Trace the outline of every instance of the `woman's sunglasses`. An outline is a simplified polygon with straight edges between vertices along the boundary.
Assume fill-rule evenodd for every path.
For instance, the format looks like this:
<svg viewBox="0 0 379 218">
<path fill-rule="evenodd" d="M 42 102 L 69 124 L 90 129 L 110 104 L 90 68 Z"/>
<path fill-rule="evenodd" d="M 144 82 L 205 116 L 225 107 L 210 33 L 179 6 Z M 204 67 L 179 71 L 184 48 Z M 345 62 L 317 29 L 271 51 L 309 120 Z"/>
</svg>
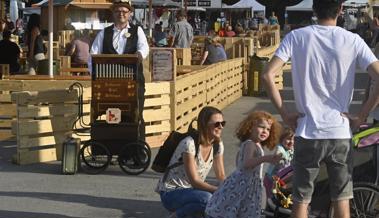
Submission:
<svg viewBox="0 0 379 218">
<path fill-rule="evenodd" d="M 210 123 L 210 125 L 212 125 L 216 128 L 218 128 L 225 127 L 226 123 L 226 121 L 221 121 L 223 122 L 218 122 Z"/>
</svg>

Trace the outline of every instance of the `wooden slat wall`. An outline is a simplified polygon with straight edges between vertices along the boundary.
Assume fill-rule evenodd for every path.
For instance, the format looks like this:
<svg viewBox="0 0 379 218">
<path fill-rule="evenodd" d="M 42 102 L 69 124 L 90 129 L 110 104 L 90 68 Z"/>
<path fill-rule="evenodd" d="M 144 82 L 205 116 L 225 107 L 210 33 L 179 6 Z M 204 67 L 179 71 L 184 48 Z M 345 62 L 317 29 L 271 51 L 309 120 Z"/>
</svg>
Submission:
<svg viewBox="0 0 379 218">
<path fill-rule="evenodd" d="M 222 109 L 242 96 L 242 75 L 244 70 L 242 58 L 238 58 L 207 66 L 208 67 L 178 77 L 174 85 L 176 105 L 172 107 L 173 110 L 172 121 L 174 129 L 183 132 L 187 130 L 190 123 L 198 114 L 203 107 L 209 105 Z"/>
<path fill-rule="evenodd" d="M 74 121 L 78 112 L 78 108 L 76 101 L 78 94 L 77 88 L 71 91 L 65 90 L 51 90 L 35 92 L 16 92 L 12 94 L 12 101 L 17 104 L 17 123 L 12 127 L 12 131 L 17 137 L 17 147 L 16 162 L 19 164 L 28 164 L 32 163 L 59 160 L 62 154 L 62 144 L 66 135 L 70 133 Z M 43 108 L 40 113 L 39 107 Z M 68 108 L 67 111 L 61 109 Z"/>
<path fill-rule="evenodd" d="M 21 164 L 54 160 L 61 155 L 61 145 L 77 114 L 77 95 L 65 89 L 77 81 L 61 80 L 0 80 L 0 102 L 0 118 L 4 117 L 0 125 L 7 128 L 7 133 L 11 135 L 11 126 L 17 137 L 18 150 L 16 160 Z M 201 109 L 208 104 L 221 109 L 239 98 L 242 94 L 242 88 L 243 58 L 238 58 L 203 67 L 193 68 L 198 70 L 177 77 L 176 81 L 164 82 L 146 83 L 144 116 L 147 136 L 146 140 L 151 147 L 160 146 L 171 130 L 186 131 L 191 120 L 196 117 Z M 90 81 L 80 81 L 84 86 L 84 100 L 85 124 L 90 122 Z M 19 104 L 17 108 L 11 103 L 12 99 Z M 29 92 L 19 92 L 27 89 Z M 9 92 L 13 92 L 11 99 Z"/>
</svg>

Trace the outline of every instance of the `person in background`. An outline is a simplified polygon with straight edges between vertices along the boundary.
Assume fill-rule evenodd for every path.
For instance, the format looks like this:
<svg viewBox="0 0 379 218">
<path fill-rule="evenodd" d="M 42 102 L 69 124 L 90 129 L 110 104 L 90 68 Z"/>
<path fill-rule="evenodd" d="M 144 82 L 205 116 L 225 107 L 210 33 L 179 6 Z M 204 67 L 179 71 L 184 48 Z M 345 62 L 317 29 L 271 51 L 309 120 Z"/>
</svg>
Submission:
<svg viewBox="0 0 379 218">
<path fill-rule="evenodd" d="M 172 37 L 170 45 L 170 47 L 181 48 L 190 48 L 193 40 L 193 30 L 192 26 L 188 23 L 186 17 L 187 17 L 186 12 L 182 10 L 177 12 L 177 22 L 173 25 L 171 30 L 170 32 L 170 36 Z"/>
<path fill-rule="evenodd" d="M 140 140 L 145 141 L 145 128 L 143 116 L 145 85 L 145 81 L 142 63 L 143 59 L 147 57 L 149 53 L 149 46 L 145 35 L 142 28 L 131 23 L 129 23 L 129 19 L 134 9 L 131 0 L 113 0 L 110 10 L 112 12 L 114 24 L 105 28 L 98 33 L 92 45 L 90 53 L 93 54 L 135 54 L 138 56 L 139 72 L 133 72 L 133 76 L 138 84 L 138 88 L 139 108 L 139 134 Z M 91 71 L 91 58 L 88 63 L 90 73 Z"/>
<path fill-rule="evenodd" d="M 162 31 L 162 25 L 160 24 L 155 24 L 155 27 L 153 33 L 153 42 L 154 46 L 159 47 L 166 47 L 168 45 L 167 40 L 167 35 L 166 33 Z"/>
<path fill-rule="evenodd" d="M 65 25 L 63 29 L 66 30 L 75 30 L 75 28 L 72 24 L 72 21 L 70 17 L 69 17 L 65 19 Z"/>
<path fill-rule="evenodd" d="M 43 39 L 40 30 L 40 16 L 37 14 L 32 14 L 29 19 L 27 26 L 26 35 L 26 43 L 28 47 L 28 50 L 27 59 L 29 63 L 29 69 L 28 74 L 33 75 L 37 74 L 36 73 L 36 69 L 39 61 L 45 59 L 45 55 L 44 53 L 46 49 L 45 48 L 43 43 Z"/>
<path fill-rule="evenodd" d="M 233 37 L 237 34 L 232 30 L 232 26 L 228 25 L 226 27 L 225 36 L 228 37 Z"/>
<path fill-rule="evenodd" d="M 160 196 L 163 206 L 172 213 L 170 217 L 182 218 L 193 217 L 203 217 L 204 210 L 208 201 L 216 190 L 217 186 L 211 184 L 204 180 L 213 166 L 215 175 L 219 183 L 223 182 L 225 178 L 224 161 L 224 146 L 221 138 L 223 129 L 226 123 L 223 118 L 222 112 L 218 109 L 210 106 L 203 107 L 197 116 L 198 135 L 197 139 L 190 136 L 186 137 L 180 142 L 171 158 L 168 166 L 172 166 L 180 161 L 184 163 L 172 168 L 168 171 L 160 178 L 155 190 Z M 196 144 L 198 147 L 196 152 Z"/>
<path fill-rule="evenodd" d="M 3 32 L 3 40 L 0 41 L 0 64 L 9 64 L 10 68 L 10 73 L 13 74 L 18 74 L 20 70 L 19 57 L 20 59 L 20 49 L 18 45 L 10 40 L 11 36 L 11 31 L 7 30 Z"/>
<path fill-rule="evenodd" d="M 225 50 L 223 46 L 220 42 L 221 42 L 221 38 L 218 36 L 214 36 L 210 39 L 208 39 L 209 41 L 207 44 L 204 52 L 202 58 L 200 65 L 208 65 L 222 61 L 226 60 L 227 58 L 227 56 Z"/>
<path fill-rule="evenodd" d="M 349 200 L 353 198 L 352 169 L 353 170 L 351 145 L 352 131 L 359 127 L 366 119 L 370 111 L 374 109 L 379 102 L 379 84 L 375 84 L 368 99 L 362 106 L 356 115 L 349 113 L 349 108 L 352 98 L 354 86 L 354 80 L 357 66 L 363 70 L 367 70 L 370 77 L 377 81 L 379 77 L 379 61 L 361 37 L 342 28 L 337 26 L 337 18 L 343 11 L 342 6 L 343 0 L 313 0 L 313 10 L 318 18 L 318 25 L 312 25 L 292 31 L 286 35 L 280 44 L 273 57 L 267 65 L 263 72 L 262 78 L 272 102 L 287 125 L 296 131 L 293 165 L 294 173 L 292 181 L 293 185 L 292 195 L 294 203 L 292 209 L 292 218 L 308 218 L 308 207 L 311 201 L 314 190 L 314 182 L 318 176 L 321 164 L 325 164 L 328 169 L 328 174 L 330 187 L 329 191 L 335 218 L 350 218 L 350 209 Z M 284 104 L 278 89 L 275 85 L 275 75 L 290 58 L 292 62 L 292 80 L 295 97 L 296 109 L 290 112 Z"/>
<path fill-rule="evenodd" d="M 263 147 L 272 150 L 278 142 L 281 129 L 281 125 L 272 115 L 264 111 L 253 111 L 241 122 L 236 130 L 236 135 L 240 141 L 240 146 L 236 161 L 237 168 L 232 173 L 214 193 L 208 203 L 205 211 L 208 218 L 260 218 L 262 210 L 263 181 L 262 177 L 263 171 L 263 163 L 277 164 L 282 158 L 281 154 L 265 155 Z"/>
<path fill-rule="evenodd" d="M 282 158 L 282 160 L 278 163 L 280 164 L 274 165 L 270 164 L 267 170 L 267 174 L 270 178 L 274 175 L 280 170 L 291 165 L 291 160 L 292 162 L 294 151 L 294 138 L 295 134 L 293 130 L 292 129 L 287 127 L 288 128 L 285 128 L 280 137 L 279 143 L 280 144 L 276 145 L 275 152 L 277 154 L 281 154 Z"/>
<path fill-rule="evenodd" d="M 279 24 L 277 16 L 276 16 L 274 11 L 272 11 L 271 15 L 268 20 L 269 24 L 272 25 L 278 25 Z"/>
<path fill-rule="evenodd" d="M 71 56 L 71 65 L 75 67 L 86 67 L 90 57 L 89 50 L 90 52 L 90 47 L 89 30 L 85 28 L 82 32 L 79 30 L 75 30 L 74 34 L 74 38 L 72 42 L 70 44 L 70 48 L 67 54 L 67 55 Z"/>
</svg>

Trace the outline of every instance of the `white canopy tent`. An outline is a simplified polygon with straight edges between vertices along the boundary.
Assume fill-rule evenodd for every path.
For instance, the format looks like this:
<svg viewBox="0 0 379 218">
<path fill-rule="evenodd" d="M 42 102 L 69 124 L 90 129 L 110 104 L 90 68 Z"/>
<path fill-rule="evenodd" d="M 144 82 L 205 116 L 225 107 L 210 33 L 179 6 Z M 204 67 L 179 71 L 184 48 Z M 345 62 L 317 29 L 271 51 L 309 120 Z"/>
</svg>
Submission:
<svg viewBox="0 0 379 218">
<path fill-rule="evenodd" d="M 368 7 L 368 0 L 349 0 L 345 2 L 344 1 L 343 6 L 354 7 L 360 7 L 365 6 L 367 5 Z"/>
<path fill-rule="evenodd" d="M 222 4 L 222 8 L 234 8 L 232 9 L 241 8 L 252 8 L 253 11 L 265 11 L 265 6 L 261 5 L 261 4 L 254 0 L 242 0 L 232 5 L 230 5 Z"/>
<path fill-rule="evenodd" d="M 313 11 L 312 7 L 313 5 L 313 0 L 304 0 L 298 4 L 293 6 L 287 7 L 286 8 L 287 11 Z"/>
</svg>

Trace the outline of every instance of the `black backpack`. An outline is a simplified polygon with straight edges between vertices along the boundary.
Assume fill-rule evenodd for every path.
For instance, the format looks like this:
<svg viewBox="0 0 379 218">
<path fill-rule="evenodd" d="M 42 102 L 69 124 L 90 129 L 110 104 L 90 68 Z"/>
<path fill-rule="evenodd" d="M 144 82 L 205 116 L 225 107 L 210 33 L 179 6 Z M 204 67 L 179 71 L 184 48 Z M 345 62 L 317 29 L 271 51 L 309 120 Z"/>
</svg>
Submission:
<svg viewBox="0 0 379 218">
<path fill-rule="evenodd" d="M 193 128 L 191 123 L 188 130 L 186 133 L 181 133 L 176 131 L 172 131 L 161 147 L 160 147 L 158 152 L 154 159 L 153 163 L 151 167 L 155 172 L 164 173 L 168 172 L 171 169 L 183 164 L 182 158 L 179 159 L 178 162 L 168 166 L 172 156 L 181 141 L 186 137 L 190 136 L 194 139 L 195 145 L 195 157 L 197 157 L 199 149 L 198 138 L 199 140 L 199 135 L 198 131 Z M 214 154 L 218 153 L 219 144 L 213 144 Z"/>
</svg>

